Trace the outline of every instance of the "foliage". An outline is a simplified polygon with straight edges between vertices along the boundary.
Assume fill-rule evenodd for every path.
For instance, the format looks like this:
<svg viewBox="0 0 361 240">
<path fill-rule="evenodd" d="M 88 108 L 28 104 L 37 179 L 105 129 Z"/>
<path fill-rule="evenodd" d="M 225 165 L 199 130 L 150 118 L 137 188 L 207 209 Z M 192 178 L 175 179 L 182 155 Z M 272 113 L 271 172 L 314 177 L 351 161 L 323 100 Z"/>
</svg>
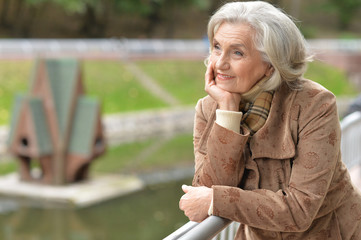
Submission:
<svg viewBox="0 0 361 240">
<path fill-rule="evenodd" d="M 197 28 L 201 27 L 205 27 L 208 16 L 221 5 L 232 0 L 114 0 L 2 0 L 0 7 L 0 25 L 1 35 L 15 37 L 38 37 L 34 34 L 49 34 L 49 32 L 56 32 L 61 38 L 65 34 L 77 37 L 100 38 L 118 36 L 136 37 L 140 36 L 153 37 L 160 37 L 173 38 L 176 33 L 182 32 L 181 37 L 189 35 L 183 34 L 184 30 L 177 27 L 182 25 L 176 21 L 184 22 L 187 17 L 198 20 L 204 20 L 204 24 L 197 23 Z M 299 0 L 292 1 L 292 3 L 288 3 L 284 0 L 270 0 L 270 2 L 293 13 L 293 11 L 308 11 L 310 5 L 317 15 L 325 9 L 332 11 L 338 14 L 341 29 L 345 30 L 356 17 L 361 7 L 361 0 L 322 0 L 311 3 L 302 4 L 309 7 L 299 9 L 297 8 Z M 48 12 L 55 12 L 57 16 L 65 16 L 70 17 L 63 22 L 54 19 L 48 19 Z M 45 28 L 49 28 L 49 31 L 39 30 L 37 23 L 44 22 L 45 17 L 47 24 L 40 24 Z M 315 35 L 315 33 L 305 29 L 306 35 Z M 128 24 L 122 25 L 125 21 L 136 27 L 127 28 Z M 196 35 L 192 33 L 193 37 L 199 37 L 202 35 Z M 323 2 L 322 6 L 317 6 L 319 2 Z M 121 19 L 119 22 L 113 19 Z"/>
<path fill-rule="evenodd" d="M 327 4 L 329 5 L 329 9 L 337 13 L 338 14 L 339 26 L 341 30 L 344 30 L 348 28 L 351 22 L 357 15 L 361 7 L 361 0 L 329 0 Z"/>
<path fill-rule="evenodd" d="M 102 1 L 94 0 L 76 0 L 78 1 L 70 0 L 49 0 L 47 1 L 52 1 L 60 6 L 66 11 L 70 13 L 80 13 L 82 14 L 86 12 L 87 5 L 96 8 L 101 8 L 102 6 Z M 44 0 L 42 1 L 46 1 L 48 0 Z"/>
<path fill-rule="evenodd" d="M 115 16 L 119 18 L 124 16 L 145 23 L 145 27 L 144 31 L 149 38 L 153 33 L 154 28 L 161 23 L 170 22 L 172 23 L 170 27 L 173 27 L 174 17 L 181 9 L 185 10 L 195 8 L 199 11 L 207 10 L 209 6 L 209 1 L 205 0 L 3 0 L 3 4 L 0 5 L 0 26 L 8 30 L 9 33 L 18 35 L 21 37 L 29 37 L 32 33 L 35 21 L 43 17 L 44 13 L 49 9 L 64 12 L 69 16 L 77 18 L 76 32 L 86 37 L 104 37 L 108 26 L 111 24 L 111 17 Z"/>
</svg>

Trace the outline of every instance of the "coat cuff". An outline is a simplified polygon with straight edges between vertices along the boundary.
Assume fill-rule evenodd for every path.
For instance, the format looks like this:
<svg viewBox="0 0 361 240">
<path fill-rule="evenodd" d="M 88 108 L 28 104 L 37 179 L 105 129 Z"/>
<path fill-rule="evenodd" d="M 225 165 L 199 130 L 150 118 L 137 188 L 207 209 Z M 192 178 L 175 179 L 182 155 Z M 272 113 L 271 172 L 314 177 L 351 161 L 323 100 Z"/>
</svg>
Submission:
<svg viewBox="0 0 361 240">
<path fill-rule="evenodd" d="M 216 112 L 216 123 L 221 126 L 228 129 L 233 131 L 237 133 L 240 133 L 240 125 L 243 114 L 242 112 L 230 111 L 217 109 Z"/>
</svg>

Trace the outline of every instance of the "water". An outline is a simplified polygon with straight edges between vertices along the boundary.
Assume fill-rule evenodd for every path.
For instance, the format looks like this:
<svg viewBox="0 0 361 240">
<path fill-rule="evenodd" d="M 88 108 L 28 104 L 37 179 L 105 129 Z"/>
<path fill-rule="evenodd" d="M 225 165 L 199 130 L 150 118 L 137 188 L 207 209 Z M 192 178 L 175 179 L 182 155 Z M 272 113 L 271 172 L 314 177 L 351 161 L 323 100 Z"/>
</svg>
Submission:
<svg viewBox="0 0 361 240">
<path fill-rule="evenodd" d="M 179 200 L 182 195 L 181 186 L 183 183 L 190 184 L 190 180 L 182 180 L 184 181 L 173 182 L 151 186 L 144 190 L 118 199 L 108 201 L 91 207 L 80 209 L 48 209 L 29 207 L 0 197 L 0 225 L 0 239 L 3 240 L 158 240 L 163 238 L 188 221 L 183 212 L 179 210 L 178 205 Z"/>
</svg>

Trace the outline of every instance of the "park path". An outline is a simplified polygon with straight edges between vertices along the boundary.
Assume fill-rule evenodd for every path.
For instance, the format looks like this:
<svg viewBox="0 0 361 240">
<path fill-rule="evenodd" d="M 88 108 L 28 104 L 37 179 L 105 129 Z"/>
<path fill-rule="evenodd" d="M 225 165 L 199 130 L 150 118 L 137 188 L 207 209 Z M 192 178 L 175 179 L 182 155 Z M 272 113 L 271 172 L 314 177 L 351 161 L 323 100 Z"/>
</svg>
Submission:
<svg viewBox="0 0 361 240">
<path fill-rule="evenodd" d="M 140 84 L 155 96 L 159 98 L 172 107 L 181 105 L 180 101 L 173 96 L 172 94 L 165 90 L 162 86 L 157 83 L 157 81 L 147 74 L 138 66 L 132 61 L 128 59 L 122 59 L 122 63 L 128 71 L 132 73 L 136 78 Z M 139 153 L 135 158 L 123 171 L 129 169 L 133 169 L 137 165 L 138 165 L 142 162 L 146 161 L 149 156 L 156 152 L 171 139 L 170 135 L 165 136 L 158 141 L 156 141 L 152 144 Z"/>
<path fill-rule="evenodd" d="M 177 99 L 167 91 L 160 85 L 151 77 L 147 74 L 131 60 L 123 59 L 122 62 L 128 71 L 132 73 L 136 78 L 143 86 L 145 88 L 153 94 L 153 95 L 158 97 L 171 106 L 177 106 L 181 105 L 180 101 Z"/>
</svg>

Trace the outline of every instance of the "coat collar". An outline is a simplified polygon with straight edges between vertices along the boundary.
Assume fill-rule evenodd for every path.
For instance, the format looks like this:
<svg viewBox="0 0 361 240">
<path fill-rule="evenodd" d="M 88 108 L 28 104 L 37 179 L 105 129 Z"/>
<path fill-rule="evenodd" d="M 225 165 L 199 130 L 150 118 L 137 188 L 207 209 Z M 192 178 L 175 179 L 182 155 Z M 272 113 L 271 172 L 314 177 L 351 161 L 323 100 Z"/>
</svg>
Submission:
<svg viewBox="0 0 361 240">
<path fill-rule="evenodd" d="M 294 157 L 296 152 L 295 148 L 297 139 L 297 129 L 298 123 L 297 123 L 299 111 L 299 106 L 294 104 L 294 100 L 297 92 L 290 89 L 286 84 L 282 84 L 278 90 L 276 90 L 272 101 L 269 115 L 264 126 L 255 133 L 250 141 L 250 146 L 253 158 L 289 159 Z"/>
</svg>

